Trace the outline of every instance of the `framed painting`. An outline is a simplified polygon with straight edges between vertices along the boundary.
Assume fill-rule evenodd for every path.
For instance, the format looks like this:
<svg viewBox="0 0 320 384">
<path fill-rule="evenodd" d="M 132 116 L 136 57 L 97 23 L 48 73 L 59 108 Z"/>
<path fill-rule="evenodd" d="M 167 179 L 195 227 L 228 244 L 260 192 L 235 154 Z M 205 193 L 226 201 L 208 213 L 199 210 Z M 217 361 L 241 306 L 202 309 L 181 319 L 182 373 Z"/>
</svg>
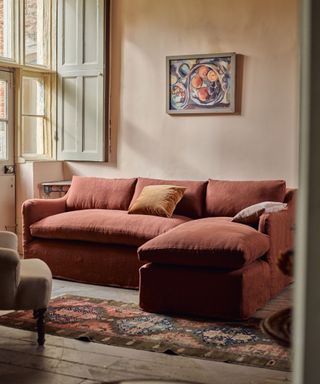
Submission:
<svg viewBox="0 0 320 384">
<path fill-rule="evenodd" d="M 221 54 L 191 55 L 187 56 L 168 56 L 166 69 L 167 73 L 167 114 L 201 114 L 224 113 L 235 113 L 235 87 L 236 65 L 236 53 L 223 53 Z"/>
</svg>

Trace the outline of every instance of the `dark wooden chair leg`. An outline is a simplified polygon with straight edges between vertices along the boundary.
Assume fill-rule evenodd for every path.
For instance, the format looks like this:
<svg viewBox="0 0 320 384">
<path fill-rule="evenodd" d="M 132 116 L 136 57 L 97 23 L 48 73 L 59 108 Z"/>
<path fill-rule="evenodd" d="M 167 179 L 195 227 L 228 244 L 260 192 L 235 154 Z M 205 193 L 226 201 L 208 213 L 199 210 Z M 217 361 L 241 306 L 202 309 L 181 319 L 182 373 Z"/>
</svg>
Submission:
<svg viewBox="0 0 320 384">
<path fill-rule="evenodd" d="M 45 342 L 45 318 L 44 318 L 46 310 L 48 310 L 46 308 L 42 308 L 35 311 L 33 312 L 36 312 L 37 326 L 38 338 L 38 342 L 39 346 L 43 346 Z"/>
</svg>

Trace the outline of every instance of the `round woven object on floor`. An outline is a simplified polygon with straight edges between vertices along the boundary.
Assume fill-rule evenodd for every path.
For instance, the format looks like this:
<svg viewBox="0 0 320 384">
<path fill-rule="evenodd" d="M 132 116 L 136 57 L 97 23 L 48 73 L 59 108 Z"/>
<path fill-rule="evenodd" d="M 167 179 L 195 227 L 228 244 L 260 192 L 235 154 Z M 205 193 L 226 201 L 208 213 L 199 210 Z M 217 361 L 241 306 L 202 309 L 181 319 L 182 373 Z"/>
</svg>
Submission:
<svg viewBox="0 0 320 384">
<path fill-rule="evenodd" d="M 291 337 L 292 315 L 292 308 L 288 308 L 283 310 L 282 310 L 275 313 L 263 320 L 262 324 L 262 329 L 269 335 L 276 339 L 280 343 L 285 346 L 290 347 L 291 343 Z"/>
</svg>

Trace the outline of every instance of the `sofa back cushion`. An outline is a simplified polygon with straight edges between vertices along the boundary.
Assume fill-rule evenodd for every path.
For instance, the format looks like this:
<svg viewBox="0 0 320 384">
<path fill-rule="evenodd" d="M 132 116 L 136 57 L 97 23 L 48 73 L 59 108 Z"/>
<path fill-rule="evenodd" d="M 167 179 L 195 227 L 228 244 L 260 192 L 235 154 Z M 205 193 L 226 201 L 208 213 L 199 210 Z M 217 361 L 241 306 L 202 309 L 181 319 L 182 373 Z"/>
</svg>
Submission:
<svg viewBox="0 0 320 384">
<path fill-rule="evenodd" d="M 282 180 L 247 181 L 234 181 L 214 180 L 210 179 L 207 186 L 206 203 L 206 216 L 233 216 L 243 209 L 251 205 L 266 201 L 283 202 L 285 197 L 286 189 L 286 183 Z"/>
<path fill-rule="evenodd" d="M 132 200 L 131 205 L 136 200 L 145 186 L 154 185 L 173 185 L 186 187 L 183 197 L 174 210 L 174 214 L 181 215 L 193 218 L 197 218 L 202 217 L 204 208 L 205 193 L 206 181 L 173 180 L 166 180 L 147 178 L 143 178 L 139 177 L 137 182 L 134 194 Z"/>
<path fill-rule="evenodd" d="M 127 210 L 133 195 L 136 180 L 135 178 L 127 179 L 113 179 L 90 177 L 73 176 L 71 186 L 68 192 L 66 202 L 67 210 L 92 209 L 104 209 Z"/>
</svg>

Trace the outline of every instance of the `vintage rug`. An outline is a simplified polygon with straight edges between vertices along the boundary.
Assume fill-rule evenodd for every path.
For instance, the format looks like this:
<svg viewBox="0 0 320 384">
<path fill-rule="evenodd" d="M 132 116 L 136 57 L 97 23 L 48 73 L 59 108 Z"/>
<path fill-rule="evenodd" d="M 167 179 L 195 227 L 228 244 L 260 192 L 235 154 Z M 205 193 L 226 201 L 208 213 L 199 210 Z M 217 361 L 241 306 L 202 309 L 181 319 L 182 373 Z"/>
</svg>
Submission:
<svg viewBox="0 0 320 384">
<path fill-rule="evenodd" d="M 148 313 L 141 310 L 137 305 L 107 300 L 73 296 L 62 296 L 51 300 L 47 316 L 46 330 L 49 334 L 118 346 L 177 355 L 189 356 L 231 363 L 242 364 L 288 371 L 290 367 L 290 358 L 288 349 L 279 345 L 272 339 L 261 331 L 260 320 L 255 318 L 239 322 L 224 322 L 168 316 Z M 0 316 L 0 325 L 30 330 L 34 330 L 35 322 L 32 316 L 32 311 L 19 311 Z"/>
</svg>

